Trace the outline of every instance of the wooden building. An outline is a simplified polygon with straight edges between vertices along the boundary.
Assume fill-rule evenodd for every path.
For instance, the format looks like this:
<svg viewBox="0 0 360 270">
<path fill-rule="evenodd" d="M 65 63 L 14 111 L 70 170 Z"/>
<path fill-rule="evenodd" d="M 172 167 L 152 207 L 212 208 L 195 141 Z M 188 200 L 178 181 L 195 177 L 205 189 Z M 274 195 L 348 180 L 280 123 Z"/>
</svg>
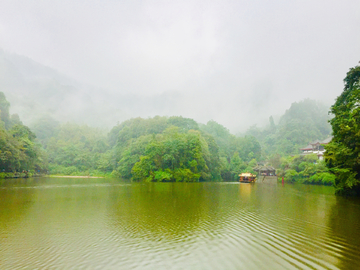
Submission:
<svg viewBox="0 0 360 270">
<path fill-rule="evenodd" d="M 302 154 L 304 155 L 309 154 L 315 154 L 317 155 L 319 160 L 323 160 L 323 156 L 325 151 L 324 146 L 325 145 L 329 143 L 331 141 L 332 137 L 330 137 L 326 139 L 321 141 L 319 140 L 317 140 L 311 143 L 305 147 L 300 149 Z"/>
<path fill-rule="evenodd" d="M 256 166 L 253 170 L 259 174 L 259 175 L 268 176 L 275 176 L 276 174 L 276 169 L 274 167 L 270 166 L 263 166 L 260 165 Z"/>
</svg>

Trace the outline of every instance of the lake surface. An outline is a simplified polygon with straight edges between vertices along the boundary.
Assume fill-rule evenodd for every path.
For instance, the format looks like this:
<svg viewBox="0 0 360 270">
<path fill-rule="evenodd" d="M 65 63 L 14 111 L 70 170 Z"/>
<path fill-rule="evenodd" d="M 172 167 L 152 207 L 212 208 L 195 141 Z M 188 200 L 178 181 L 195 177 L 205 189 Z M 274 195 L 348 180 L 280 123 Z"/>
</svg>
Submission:
<svg viewBox="0 0 360 270">
<path fill-rule="evenodd" d="M 285 185 L 225 183 L 162 183 L 134 184 L 105 179 L 39 178 L 2 181 L 0 185 L 0 269 L 360 269 L 360 200 L 334 197 L 332 187 L 300 185 Z"/>
</svg>

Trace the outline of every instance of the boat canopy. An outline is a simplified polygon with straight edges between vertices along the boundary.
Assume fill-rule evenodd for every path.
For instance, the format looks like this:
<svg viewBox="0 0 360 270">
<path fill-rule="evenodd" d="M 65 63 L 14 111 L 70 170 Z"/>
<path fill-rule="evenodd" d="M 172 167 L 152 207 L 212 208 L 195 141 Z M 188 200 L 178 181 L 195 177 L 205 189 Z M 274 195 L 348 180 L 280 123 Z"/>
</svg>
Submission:
<svg viewBox="0 0 360 270">
<path fill-rule="evenodd" d="M 257 176 L 248 172 L 244 173 L 239 174 L 240 177 L 255 177 Z"/>
</svg>

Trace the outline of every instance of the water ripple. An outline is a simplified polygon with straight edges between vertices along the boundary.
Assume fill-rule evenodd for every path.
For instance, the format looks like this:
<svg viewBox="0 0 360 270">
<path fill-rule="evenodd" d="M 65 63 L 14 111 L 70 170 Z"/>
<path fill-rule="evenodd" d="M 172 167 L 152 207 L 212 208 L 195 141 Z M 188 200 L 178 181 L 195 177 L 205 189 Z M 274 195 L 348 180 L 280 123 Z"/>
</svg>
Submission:
<svg viewBox="0 0 360 270">
<path fill-rule="evenodd" d="M 346 231 L 340 231 L 332 224 L 333 210 L 336 205 L 332 197 L 324 203 L 324 197 L 303 196 L 300 191 L 274 189 L 231 184 L 157 185 L 139 185 L 104 183 L 86 184 L 45 184 L 34 187 L 10 187 L 17 192 L 1 189 L 0 194 L 7 200 L 0 205 L 4 211 L 0 212 L 0 269 L 7 269 L 268 269 L 356 269 L 360 256 L 357 244 L 360 237 L 356 229 L 349 238 Z M 288 207 L 280 203 L 282 196 L 289 202 L 289 207 L 317 203 L 323 203 L 323 208 L 305 208 L 311 215 L 290 211 Z M 351 216 L 358 213 L 355 206 Z M 346 221 L 345 215 L 342 220 Z"/>
</svg>

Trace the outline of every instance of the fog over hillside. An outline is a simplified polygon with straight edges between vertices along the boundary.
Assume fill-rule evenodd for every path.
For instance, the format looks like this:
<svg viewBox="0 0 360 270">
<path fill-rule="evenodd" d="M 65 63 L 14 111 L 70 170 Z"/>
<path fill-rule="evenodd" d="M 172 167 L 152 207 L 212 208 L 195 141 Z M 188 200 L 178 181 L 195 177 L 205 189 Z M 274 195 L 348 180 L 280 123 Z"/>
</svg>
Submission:
<svg viewBox="0 0 360 270">
<path fill-rule="evenodd" d="M 75 80 L 66 76 L 51 68 L 42 65 L 26 57 L 8 53 L 0 50 L 0 91 L 3 91 L 12 105 L 12 113 L 18 113 L 25 123 L 31 124 L 32 120 L 35 120 L 45 115 L 50 116 L 60 121 L 71 121 L 88 124 L 94 126 L 110 128 L 117 123 L 133 117 L 149 117 L 155 115 L 187 114 L 181 105 L 186 103 L 183 96 L 177 92 L 169 92 L 145 96 L 126 93 L 116 96 L 107 89 L 102 89 L 79 83 Z"/>
<path fill-rule="evenodd" d="M 360 1 L 354 0 L 333 2 L 323 1 L 218 1 L 180 1 L 176 2 L 156 1 L 74 1 L 60 0 L 46 1 L 2 0 L 0 11 L 0 62 L 0 91 L 4 92 L 11 104 L 12 113 L 18 113 L 25 124 L 30 124 L 32 120 L 45 114 L 50 115 L 61 121 L 71 121 L 109 128 L 115 124 L 131 117 L 150 117 L 156 115 L 182 115 L 203 123 L 212 119 L 226 126 L 233 132 L 242 132 L 252 125 L 266 123 L 270 115 L 281 116 L 291 103 L 308 98 L 319 100 L 328 105 L 341 93 L 346 72 L 360 60 L 360 35 L 353 34 L 359 32 L 360 18 Z"/>
</svg>

